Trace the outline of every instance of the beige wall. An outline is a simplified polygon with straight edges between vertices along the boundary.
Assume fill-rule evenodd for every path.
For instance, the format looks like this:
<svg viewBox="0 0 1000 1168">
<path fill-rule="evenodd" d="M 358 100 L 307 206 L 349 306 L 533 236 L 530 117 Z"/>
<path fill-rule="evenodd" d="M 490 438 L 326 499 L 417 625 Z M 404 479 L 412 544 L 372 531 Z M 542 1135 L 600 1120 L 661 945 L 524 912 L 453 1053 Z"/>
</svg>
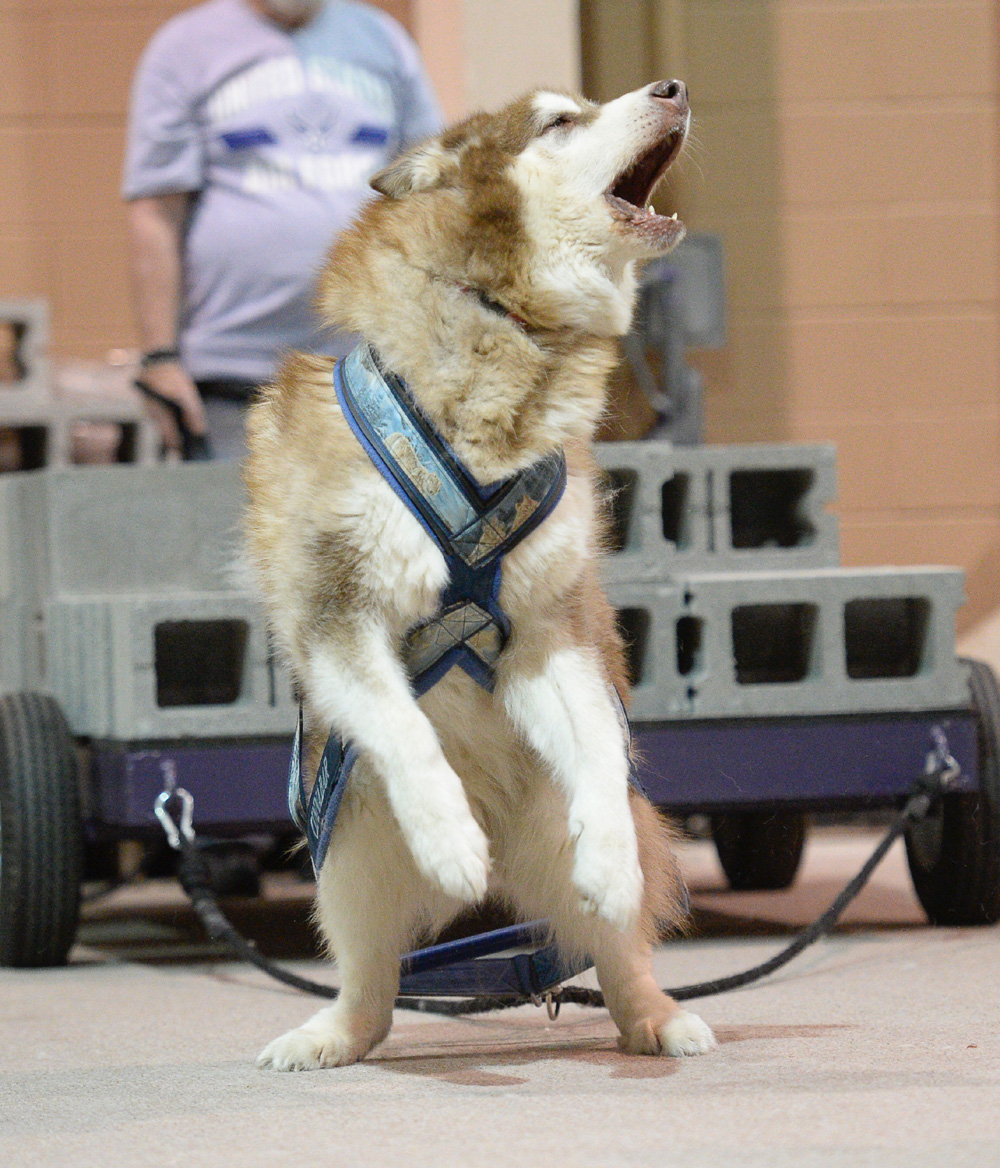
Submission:
<svg viewBox="0 0 1000 1168">
<path fill-rule="evenodd" d="M 122 209 L 118 193 L 129 86 L 136 62 L 151 34 L 170 16 L 192 5 L 196 0 L 0 0 L 0 295 L 45 295 L 52 306 L 54 351 L 61 355 L 101 357 L 111 348 L 133 346 L 135 338 L 128 293 Z M 574 88 L 579 85 L 578 0 L 376 0 L 412 30 L 423 50 L 431 77 L 448 117 L 456 118 L 477 107 L 496 104 L 538 82 Z"/>
<path fill-rule="evenodd" d="M 713 440 L 832 439 L 839 445 L 845 561 L 852 563 L 957 561 L 970 571 L 966 624 L 997 604 L 1000 589 L 1000 293 L 998 289 L 998 16 L 993 0 L 585 0 L 579 23 L 576 0 L 384 0 L 415 32 L 449 117 L 501 101 L 535 83 L 576 87 L 581 27 L 586 89 L 601 98 L 669 74 L 687 79 L 696 114 L 692 144 L 664 200 L 694 227 L 723 233 L 727 251 L 731 341 L 722 353 L 698 356 L 708 378 L 708 434 Z M 92 356 L 133 342 L 118 186 L 128 86 L 135 60 L 154 28 L 191 0 L 0 0 L 0 294 L 46 295 L 52 303 L 56 352 Z"/>
<path fill-rule="evenodd" d="M 466 95 L 469 108 L 493 108 L 533 87 L 540 86 L 578 91 L 580 87 L 580 52 L 579 7 L 577 0 L 502 0 L 466 0 Z"/>
<path fill-rule="evenodd" d="M 51 301 L 56 350 L 71 354 L 100 356 L 111 346 L 131 343 L 133 335 L 124 282 L 125 258 L 117 187 L 121 164 L 123 129 L 129 79 L 141 47 L 161 21 L 185 6 L 181 2 L 71 0 L 4 0 L 0 19 L 0 295 L 43 295 Z"/>
<path fill-rule="evenodd" d="M 541 85 L 575 91 L 580 88 L 580 33 L 579 0 L 410 0 L 412 26 L 448 120 L 458 118 L 475 109 L 493 109 L 530 88 Z"/>
<path fill-rule="evenodd" d="M 102 357 L 110 348 L 132 346 L 135 338 L 128 293 L 122 207 L 118 192 L 129 86 L 136 61 L 153 31 L 172 15 L 193 4 L 194 0 L 0 0 L 0 295 L 48 297 L 53 317 L 53 349 L 59 355 Z M 385 0 L 380 4 L 402 19 L 409 20 L 409 0 Z"/>
<path fill-rule="evenodd" d="M 966 566 L 970 601 L 961 617 L 966 626 L 1000 603 L 1000 295 L 998 291 L 998 6 L 988 0 L 591 0 L 585 3 L 586 76 L 591 86 L 624 89 L 666 73 L 683 76 L 690 86 L 695 116 L 692 146 L 673 184 L 674 205 L 693 228 L 722 232 L 726 243 L 730 324 L 727 350 L 698 358 L 708 378 L 707 420 L 711 440 L 834 440 L 839 450 L 844 561 L 853 564 L 951 562 Z M 612 41 L 592 35 L 601 21 L 646 46 L 643 52 L 618 45 L 612 61 L 600 60 Z"/>
</svg>

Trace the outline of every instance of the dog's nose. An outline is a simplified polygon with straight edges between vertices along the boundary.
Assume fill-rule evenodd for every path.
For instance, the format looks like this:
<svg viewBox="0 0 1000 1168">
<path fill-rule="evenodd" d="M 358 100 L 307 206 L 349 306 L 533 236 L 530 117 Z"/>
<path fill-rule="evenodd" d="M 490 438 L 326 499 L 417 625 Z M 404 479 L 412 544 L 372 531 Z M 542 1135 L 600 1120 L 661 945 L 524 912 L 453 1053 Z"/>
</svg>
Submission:
<svg viewBox="0 0 1000 1168">
<path fill-rule="evenodd" d="M 688 98 L 686 86 L 682 81 L 675 79 L 658 81 L 650 89 L 650 96 L 669 101 L 675 104 L 680 111 L 688 107 Z"/>
</svg>

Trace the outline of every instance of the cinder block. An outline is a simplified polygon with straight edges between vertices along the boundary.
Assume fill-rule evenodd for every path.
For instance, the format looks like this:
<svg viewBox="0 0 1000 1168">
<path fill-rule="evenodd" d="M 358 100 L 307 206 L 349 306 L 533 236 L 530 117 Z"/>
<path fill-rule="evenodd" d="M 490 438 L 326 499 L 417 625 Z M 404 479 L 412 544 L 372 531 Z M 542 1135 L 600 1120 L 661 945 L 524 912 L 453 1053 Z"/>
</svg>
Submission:
<svg viewBox="0 0 1000 1168">
<path fill-rule="evenodd" d="M 238 592 L 190 593 L 178 591 L 168 595 L 143 595 L 53 600 L 44 607 L 49 684 L 75 734 L 124 740 L 285 735 L 292 731 L 296 717 L 290 682 L 270 651 L 262 607 L 250 594 Z"/>
<path fill-rule="evenodd" d="M 290 680 L 270 651 L 262 603 L 250 590 L 233 583 L 242 493 L 237 464 L 222 463 L 176 467 L 123 467 L 44 471 L 0 477 L 0 689 L 45 688 L 58 699 L 76 735 L 133 741 L 145 739 L 250 737 L 288 734 L 296 721 Z"/>
<path fill-rule="evenodd" d="M 26 475 L 0 475 L 0 693 L 39 687 L 41 683 L 41 639 L 36 619 L 38 608 L 37 599 L 39 581 L 29 567 L 31 560 L 28 554 L 29 530 L 26 521 L 24 505 Z"/>
<path fill-rule="evenodd" d="M 674 447 L 664 442 L 602 444 L 595 451 L 615 490 L 612 506 L 615 551 L 602 562 L 605 582 L 661 581 L 678 572 L 834 566 L 839 561 L 837 518 L 825 510 L 836 494 L 835 451 L 829 446 L 732 446 Z"/>
<path fill-rule="evenodd" d="M 158 433 L 139 400 L 118 396 L 55 394 L 53 420 L 49 431 L 47 465 L 53 467 L 67 467 L 72 465 L 74 428 L 80 423 L 103 423 L 120 427 L 126 448 L 123 458 L 127 463 L 150 466 L 158 462 L 159 442 Z"/>
<path fill-rule="evenodd" d="M 122 466 L 43 471 L 27 476 L 26 504 L 32 511 L 33 546 L 45 565 L 45 589 L 51 597 L 129 595 L 231 590 L 240 550 L 239 528 L 243 498 L 239 465 L 233 461 L 184 465 Z"/>
<path fill-rule="evenodd" d="M 627 640 L 635 685 L 631 713 L 635 721 L 727 717 L 771 717 L 959 707 L 966 703 L 965 682 L 954 657 L 954 617 L 962 598 L 962 573 L 954 569 L 842 569 L 821 564 L 781 570 L 767 565 L 835 555 L 835 544 L 819 524 L 834 487 L 832 453 L 825 448 L 675 449 L 663 444 L 642 443 L 600 451 L 606 466 L 634 473 L 629 509 L 623 515 L 623 553 L 609 558 L 608 589 Z M 47 687 L 60 700 L 76 734 L 129 741 L 286 735 L 295 720 L 291 684 L 269 652 L 263 608 L 250 589 L 233 581 L 243 494 L 237 465 L 220 464 L 52 470 L 0 478 L 0 687 Z M 746 547 L 740 524 L 749 501 L 733 491 L 732 476 L 759 471 L 799 476 L 784 518 L 806 516 L 820 534 L 819 547 Z M 664 538 L 664 486 L 679 470 L 690 475 L 688 497 L 670 514 L 693 533 L 684 547 Z"/>
<path fill-rule="evenodd" d="M 966 682 L 954 656 L 955 614 L 963 599 L 962 574 L 958 569 L 935 568 L 859 570 L 834 568 L 780 572 L 738 572 L 681 576 L 674 592 L 614 584 L 608 592 L 616 607 L 631 606 L 645 613 L 632 626 L 644 626 L 645 644 L 657 654 L 650 685 L 638 685 L 631 713 L 636 721 L 687 718 L 813 716 L 900 710 L 948 709 L 967 705 Z"/>
<path fill-rule="evenodd" d="M 17 428 L 42 423 L 49 417 L 52 407 L 52 395 L 47 352 L 49 340 L 49 310 L 46 300 L 2 298 L 0 302 L 0 350 L 7 359 L 5 363 L 13 366 L 13 379 L 8 380 L 6 374 L 0 374 L 0 426 Z"/>
<path fill-rule="evenodd" d="M 608 595 L 618 614 L 619 630 L 625 642 L 631 688 L 629 717 L 639 721 L 662 717 L 663 695 L 677 689 L 677 672 L 675 664 L 674 635 L 676 620 L 683 608 L 677 584 L 650 582 L 616 582 L 609 586 Z"/>
</svg>

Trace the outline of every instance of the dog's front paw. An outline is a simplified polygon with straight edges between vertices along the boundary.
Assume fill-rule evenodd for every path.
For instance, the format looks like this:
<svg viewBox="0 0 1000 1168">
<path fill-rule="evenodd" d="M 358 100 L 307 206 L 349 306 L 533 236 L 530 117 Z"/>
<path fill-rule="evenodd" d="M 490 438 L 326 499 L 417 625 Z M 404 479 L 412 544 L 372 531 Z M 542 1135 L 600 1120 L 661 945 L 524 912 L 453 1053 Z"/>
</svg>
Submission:
<svg viewBox="0 0 1000 1168">
<path fill-rule="evenodd" d="M 300 1071 L 347 1065 L 359 1061 L 367 1053 L 369 1048 L 352 1040 L 348 1034 L 332 1026 L 320 1030 L 308 1025 L 292 1030 L 269 1043 L 256 1059 L 257 1068 L 281 1071 Z"/>
<path fill-rule="evenodd" d="M 425 814 L 415 828 L 408 833 L 408 842 L 418 867 L 425 876 L 439 885 L 446 894 L 464 902 L 475 903 L 485 897 L 490 867 L 488 840 L 469 811 L 451 816 L 434 816 Z"/>
<path fill-rule="evenodd" d="M 643 878 L 640 866 L 633 822 L 630 816 L 620 827 L 608 822 L 584 824 L 575 830 L 575 858 L 572 880 L 580 894 L 584 911 L 597 914 L 623 932 L 635 925 L 640 910 L 643 890 Z"/>
<path fill-rule="evenodd" d="M 703 1054 L 713 1049 L 717 1044 L 712 1030 L 697 1014 L 681 1009 L 665 1024 L 660 1027 L 657 1033 L 660 1044 L 660 1052 L 665 1055 L 675 1057 Z"/>
</svg>

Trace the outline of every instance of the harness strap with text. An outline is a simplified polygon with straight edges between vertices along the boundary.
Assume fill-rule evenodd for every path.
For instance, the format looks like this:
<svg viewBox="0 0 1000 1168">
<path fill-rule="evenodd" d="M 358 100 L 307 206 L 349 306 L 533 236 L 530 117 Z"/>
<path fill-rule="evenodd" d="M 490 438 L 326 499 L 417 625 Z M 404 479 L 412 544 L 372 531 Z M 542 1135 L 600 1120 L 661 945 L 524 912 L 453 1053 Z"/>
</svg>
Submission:
<svg viewBox="0 0 1000 1168">
<path fill-rule="evenodd" d="M 347 422 L 377 469 L 438 546 L 447 562 L 448 581 L 436 616 L 409 631 L 402 654 L 414 690 L 419 697 L 456 665 L 489 692 L 494 686 L 494 668 L 510 634 L 510 623 L 499 603 L 502 558 L 549 515 L 565 490 L 566 468 L 563 452 L 555 452 L 508 479 L 482 488 L 421 411 L 401 379 L 382 369 L 372 346 L 362 341 L 334 370 L 335 391 Z M 322 865 L 357 750 L 331 731 L 311 793 L 306 798 L 303 774 L 301 709 L 289 775 L 289 807 L 293 819 L 306 835 L 316 873 Z"/>
</svg>

